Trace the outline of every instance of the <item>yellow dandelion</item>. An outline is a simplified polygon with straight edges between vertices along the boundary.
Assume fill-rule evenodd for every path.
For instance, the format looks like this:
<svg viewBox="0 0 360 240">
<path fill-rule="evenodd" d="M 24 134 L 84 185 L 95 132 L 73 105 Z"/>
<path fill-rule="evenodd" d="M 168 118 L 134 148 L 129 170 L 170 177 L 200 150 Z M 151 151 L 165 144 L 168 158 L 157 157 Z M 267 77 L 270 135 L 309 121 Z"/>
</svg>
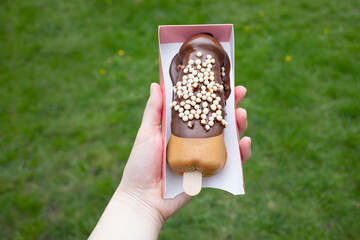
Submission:
<svg viewBox="0 0 360 240">
<path fill-rule="evenodd" d="M 264 17 L 264 12 L 263 11 L 259 11 L 258 15 L 261 17 Z"/>
<path fill-rule="evenodd" d="M 121 49 L 119 50 L 117 51 L 119 52 L 117 52 L 119 56 L 123 56 L 125 53 L 125 51 Z"/>
<path fill-rule="evenodd" d="M 328 34 L 329 33 L 329 29 L 325 28 L 326 29 L 323 29 L 324 34 Z"/>
<path fill-rule="evenodd" d="M 105 0 L 106 5 L 107 4 L 111 4 L 111 0 Z"/>
<path fill-rule="evenodd" d="M 251 28 L 247 25 L 246 24 L 243 28 L 244 31 L 249 31 L 250 29 Z"/>
<path fill-rule="evenodd" d="M 288 54 L 285 58 L 285 61 L 289 62 L 292 61 L 292 57 L 289 55 Z"/>
<path fill-rule="evenodd" d="M 105 75 L 106 74 L 106 70 L 104 69 L 100 69 L 99 71 L 100 75 Z"/>
</svg>

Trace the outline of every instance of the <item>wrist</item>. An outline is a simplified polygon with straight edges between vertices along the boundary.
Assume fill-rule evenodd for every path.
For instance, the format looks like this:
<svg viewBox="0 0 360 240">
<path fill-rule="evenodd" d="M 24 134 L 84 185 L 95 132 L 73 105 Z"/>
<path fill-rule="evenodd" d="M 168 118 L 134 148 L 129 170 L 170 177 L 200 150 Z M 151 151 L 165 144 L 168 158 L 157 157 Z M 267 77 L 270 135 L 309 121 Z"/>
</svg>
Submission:
<svg viewBox="0 0 360 240">
<path fill-rule="evenodd" d="M 115 204 L 119 204 L 123 206 L 128 209 L 129 213 L 130 213 L 137 217 L 138 227 L 142 227 L 138 224 L 144 224 L 150 230 L 159 234 L 163 225 L 165 220 L 161 213 L 154 207 L 150 204 L 145 201 L 141 198 L 141 194 L 136 194 L 132 193 L 125 188 L 120 185 L 115 192 L 110 202 L 114 202 Z"/>
<path fill-rule="evenodd" d="M 159 212 L 134 194 L 128 192 L 120 187 L 116 191 L 105 210 L 97 225 L 89 238 L 90 240 L 99 239 L 126 239 L 157 239 L 164 222 L 163 218 Z"/>
</svg>

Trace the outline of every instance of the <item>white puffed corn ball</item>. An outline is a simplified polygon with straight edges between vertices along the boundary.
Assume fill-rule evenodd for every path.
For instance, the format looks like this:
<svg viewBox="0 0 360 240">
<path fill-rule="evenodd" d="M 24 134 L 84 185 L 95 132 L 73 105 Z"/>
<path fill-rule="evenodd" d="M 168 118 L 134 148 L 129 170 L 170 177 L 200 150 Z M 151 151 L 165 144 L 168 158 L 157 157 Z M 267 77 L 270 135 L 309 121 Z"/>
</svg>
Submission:
<svg viewBox="0 0 360 240">
<path fill-rule="evenodd" d="M 188 87 L 184 86 L 182 87 L 181 88 L 182 92 L 183 91 L 187 90 L 187 88 Z"/>
<path fill-rule="evenodd" d="M 212 97 L 208 97 L 207 100 L 208 102 L 212 102 L 213 101 Z"/>
<path fill-rule="evenodd" d="M 181 107 L 177 110 L 180 112 L 184 112 L 184 108 Z"/>
<path fill-rule="evenodd" d="M 219 101 L 218 100 L 214 100 L 213 103 L 214 105 L 218 105 L 219 103 Z"/>
<path fill-rule="evenodd" d="M 176 105 L 174 108 L 175 111 L 178 111 L 180 107 L 181 106 Z"/>
<path fill-rule="evenodd" d="M 202 65 L 204 68 L 208 65 L 207 64 L 206 62 L 202 62 L 201 66 Z"/>
<path fill-rule="evenodd" d="M 220 110 L 222 109 L 222 107 L 219 103 L 219 105 L 217 105 L 217 109 Z"/>
<path fill-rule="evenodd" d="M 222 113 L 222 111 L 221 110 L 217 110 L 216 113 L 217 115 L 221 115 Z"/>
<path fill-rule="evenodd" d="M 214 72 L 212 70 L 210 73 L 211 76 L 214 76 Z"/>
<path fill-rule="evenodd" d="M 199 103 L 201 103 L 201 99 L 200 98 L 196 98 L 196 102 Z"/>
<path fill-rule="evenodd" d="M 212 104 L 210 107 L 210 108 L 212 111 L 216 111 L 217 108 L 216 105 Z"/>
<path fill-rule="evenodd" d="M 200 115 L 196 113 L 197 114 L 194 114 L 195 119 L 199 119 L 200 117 Z"/>
<path fill-rule="evenodd" d="M 199 59 L 198 59 L 195 61 L 196 65 L 200 65 L 201 64 L 201 60 Z"/>
<path fill-rule="evenodd" d="M 189 68 L 189 71 L 190 73 L 194 71 L 194 69 L 193 68 Z"/>
<path fill-rule="evenodd" d="M 208 114 L 209 113 L 209 109 L 208 108 L 204 108 L 203 111 L 204 114 Z"/>
<path fill-rule="evenodd" d="M 211 63 L 214 64 L 215 63 L 215 59 L 211 59 Z"/>
<path fill-rule="evenodd" d="M 194 64 L 194 61 L 193 60 L 189 60 L 188 63 L 190 65 Z"/>
<path fill-rule="evenodd" d="M 214 117 L 210 116 L 209 119 L 209 121 L 214 121 Z"/>
<path fill-rule="evenodd" d="M 184 113 L 185 115 L 189 115 L 190 113 L 190 111 L 189 110 L 185 110 Z"/>
<path fill-rule="evenodd" d="M 205 125 L 206 124 L 206 120 L 203 119 L 200 121 L 201 125 Z"/>
<path fill-rule="evenodd" d="M 213 57 L 211 55 L 207 55 L 206 57 L 207 59 L 211 59 Z"/>
<path fill-rule="evenodd" d="M 195 77 L 198 73 L 195 69 L 192 73 Z"/>
<path fill-rule="evenodd" d="M 201 98 L 202 96 L 202 94 L 201 93 L 197 93 L 196 97 Z"/>
<path fill-rule="evenodd" d="M 205 108 L 209 105 L 208 104 L 207 102 L 203 102 L 202 105 L 203 108 Z"/>
<path fill-rule="evenodd" d="M 189 79 L 188 82 L 188 83 L 192 84 L 194 80 L 193 79 Z"/>
<path fill-rule="evenodd" d="M 190 111 L 191 114 L 195 114 L 196 112 L 196 110 L 192 109 Z"/>
<path fill-rule="evenodd" d="M 205 114 L 201 114 L 201 118 L 204 119 L 208 118 L 207 117 Z"/>
<path fill-rule="evenodd" d="M 205 125 L 204 129 L 205 128 L 207 131 L 211 128 L 210 127 L 209 125 Z"/>
<path fill-rule="evenodd" d="M 211 75 L 209 78 L 211 81 L 215 80 L 214 76 Z"/>
<path fill-rule="evenodd" d="M 223 119 L 221 115 L 217 115 L 216 119 L 219 121 L 221 121 Z"/>
<path fill-rule="evenodd" d="M 213 86 L 213 91 L 217 91 L 219 89 L 215 86 Z"/>
<path fill-rule="evenodd" d="M 181 78 L 184 80 L 188 80 L 186 79 L 188 78 L 187 75 L 185 75 Z"/>
<path fill-rule="evenodd" d="M 184 115 L 186 116 L 183 116 L 182 120 L 186 122 L 187 120 L 188 122 L 188 116 Z"/>
<path fill-rule="evenodd" d="M 193 122 L 191 121 L 188 122 L 188 127 L 191 128 L 193 127 Z"/>
<path fill-rule="evenodd" d="M 211 69 L 213 67 L 212 64 L 210 63 L 207 65 L 207 68 L 210 68 Z M 210 61 L 211 62 L 211 61 Z"/>
<path fill-rule="evenodd" d="M 220 103 L 221 98 L 220 97 L 216 97 L 216 101 L 217 99 Z"/>
<path fill-rule="evenodd" d="M 190 99 L 191 101 L 195 101 L 196 100 L 196 96 L 191 96 Z"/>
<path fill-rule="evenodd" d="M 204 101 L 208 100 L 207 99 L 207 98 L 204 94 L 202 97 L 203 102 Z"/>
<path fill-rule="evenodd" d="M 210 68 L 206 68 L 206 72 L 211 72 L 211 69 Z"/>
<path fill-rule="evenodd" d="M 206 79 L 204 82 L 205 85 L 208 85 L 209 83 L 208 79 L 207 81 Z"/>
<path fill-rule="evenodd" d="M 204 76 L 208 76 L 207 77 L 210 75 L 209 72 L 204 72 Z"/>
<path fill-rule="evenodd" d="M 193 119 L 193 114 L 190 113 L 188 116 L 188 119 L 191 120 Z"/>
<path fill-rule="evenodd" d="M 197 83 L 199 81 L 198 77 L 194 77 L 193 80 L 194 83 Z"/>
<path fill-rule="evenodd" d="M 201 69 L 201 65 L 197 65 L 196 67 L 199 71 Z"/>
<path fill-rule="evenodd" d="M 215 118 L 216 118 L 217 114 L 216 113 L 212 113 L 212 117 Z"/>
<path fill-rule="evenodd" d="M 197 114 L 200 114 L 198 115 L 202 114 L 202 110 L 201 109 L 197 109 Z"/>
<path fill-rule="evenodd" d="M 226 75 L 225 72 L 222 72 L 222 76 L 224 77 Z"/>
<path fill-rule="evenodd" d="M 224 89 L 223 85 L 220 85 L 220 90 L 222 91 Z"/>
<path fill-rule="evenodd" d="M 179 112 L 179 117 L 182 118 L 183 118 L 184 114 L 182 111 L 180 114 Z"/>
<path fill-rule="evenodd" d="M 196 110 L 200 108 L 200 106 L 199 105 L 195 105 L 194 108 L 195 110 L 196 108 Z"/>
<path fill-rule="evenodd" d="M 199 78 L 199 82 L 201 82 L 201 84 L 204 80 L 204 78 Z"/>
<path fill-rule="evenodd" d="M 177 82 L 177 87 L 181 87 L 182 82 L 181 84 L 181 82 Z M 186 75 L 186 77 L 187 77 L 187 76 Z M 184 80 L 185 80 L 185 79 L 184 78 Z"/>
<path fill-rule="evenodd" d="M 190 101 L 189 99 L 185 101 L 186 104 L 190 104 L 191 100 Z"/>
<path fill-rule="evenodd" d="M 221 71 L 225 71 L 225 67 L 221 67 Z"/>
<path fill-rule="evenodd" d="M 214 126 L 214 122 L 213 121 L 209 121 L 208 124 L 210 126 Z"/>
<path fill-rule="evenodd" d="M 211 95 L 212 98 L 216 99 L 216 95 L 217 94 L 213 93 Z"/>
<path fill-rule="evenodd" d="M 188 68 L 185 68 L 183 71 L 185 74 L 188 73 Z"/>
<path fill-rule="evenodd" d="M 183 98 L 186 99 L 188 99 L 190 97 L 186 94 L 184 94 Z"/>
<path fill-rule="evenodd" d="M 187 83 L 187 80 L 183 80 L 182 83 L 184 85 L 188 84 Z"/>
<path fill-rule="evenodd" d="M 202 56 L 202 52 L 197 52 L 196 55 L 197 57 L 201 57 Z"/>
<path fill-rule="evenodd" d="M 196 102 L 195 101 L 191 101 L 190 105 L 193 106 L 197 105 L 196 104 Z"/>
<path fill-rule="evenodd" d="M 211 64 L 211 60 L 209 59 L 207 59 L 205 63 L 207 64 L 205 65 Z"/>
<path fill-rule="evenodd" d="M 197 76 L 200 78 L 201 78 L 205 75 L 201 72 L 200 73 L 199 72 Z"/>
<path fill-rule="evenodd" d="M 186 105 L 185 104 L 185 101 L 181 101 L 180 104 L 182 106 Z"/>
<path fill-rule="evenodd" d="M 194 76 L 193 74 L 189 74 L 188 77 L 189 78 L 191 79 L 195 77 Z"/>
</svg>

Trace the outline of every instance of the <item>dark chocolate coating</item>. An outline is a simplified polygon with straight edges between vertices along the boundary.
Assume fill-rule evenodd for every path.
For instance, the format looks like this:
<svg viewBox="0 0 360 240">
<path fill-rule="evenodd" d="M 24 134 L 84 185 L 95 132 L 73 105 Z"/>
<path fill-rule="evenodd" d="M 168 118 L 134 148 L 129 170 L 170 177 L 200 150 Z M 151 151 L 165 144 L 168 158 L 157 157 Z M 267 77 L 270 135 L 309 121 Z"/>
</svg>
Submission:
<svg viewBox="0 0 360 240">
<path fill-rule="evenodd" d="M 207 55 L 211 55 L 215 60 L 212 70 L 214 72 L 215 82 L 224 86 L 224 90 L 215 94 L 221 98 L 220 104 L 222 107 L 222 116 L 225 117 L 226 115 L 225 109 L 226 101 L 231 92 L 229 75 L 230 69 L 230 61 L 228 56 L 219 42 L 213 37 L 207 34 L 197 34 L 184 42 L 180 49 L 178 54 L 175 55 L 171 63 L 169 73 L 174 87 L 178 81 L 181 81 L 184 74 L 182 70 L 178 68 L 179 65 L 186 66 L 190 59 L 205 61 Z M 178 117 L 178 113 L 172 108 L 172 113 L 171 130 L 174 135 L 185 138 L 204 138 L 216 136 L 223 132 L 224 127 L 216 120 L 214 126 L 207 132 L 200 123 L 200 120 L 193 119 L 194 124 L 194 128 L 189 128 L 185 121 Z M 183 100 L 178 97 L 175 92 L 172 99 L 179 102 Z M 225 66 L 225 76 L 221 76 L 221 68 Z M 202 56 L 200 58 L 195 55 L 198 51 L 202 52 Z M 194 92 L 195 95 L 201 91 L 199 86 Z M 201 105 L 199 109 L 203 109 Z"/>
</svg>

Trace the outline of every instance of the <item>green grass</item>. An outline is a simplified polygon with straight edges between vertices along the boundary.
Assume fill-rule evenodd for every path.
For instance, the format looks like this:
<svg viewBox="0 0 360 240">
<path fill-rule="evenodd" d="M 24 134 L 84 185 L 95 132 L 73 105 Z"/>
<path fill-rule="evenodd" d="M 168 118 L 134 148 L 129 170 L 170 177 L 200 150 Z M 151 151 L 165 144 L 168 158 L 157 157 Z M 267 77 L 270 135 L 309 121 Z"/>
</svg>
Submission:
<svg viewBox="0 0 360 240">
<path fill-rule="evenodd" d="M 110 0 L 48 1 L 2 0 L 0 6 L 0 239 L 84 239 L 90 234 L 121 178 L 121 174 L 132 146 L 149 93 L 150 82 L 158 82 L 158 66 L 157 25 L 165 24 L 235 23 L 236 47 L 236 83 L 247 87 L 248 93 L 241 106 L 248 110 L 249 126 L 245 134 L 252 138 L 252 158 L 244 168 L 247 195 L 235 197 L 219 190 L 206 189 L 166 223 L 159 239 L 356 239 L 360 237 L 360 146 L 360 9 L 357 1 L 323 1 L 317 0 L 295 1 L 199 1 L 120 1 Z M 124 56 L 117 55 L 119 49 L 124 49 Z M 291 56 L 293 61 L 285 62 L 285 56 Z M 101 69 L 107 70 L 104 76 L 99 73 Z"/>
</svg>

